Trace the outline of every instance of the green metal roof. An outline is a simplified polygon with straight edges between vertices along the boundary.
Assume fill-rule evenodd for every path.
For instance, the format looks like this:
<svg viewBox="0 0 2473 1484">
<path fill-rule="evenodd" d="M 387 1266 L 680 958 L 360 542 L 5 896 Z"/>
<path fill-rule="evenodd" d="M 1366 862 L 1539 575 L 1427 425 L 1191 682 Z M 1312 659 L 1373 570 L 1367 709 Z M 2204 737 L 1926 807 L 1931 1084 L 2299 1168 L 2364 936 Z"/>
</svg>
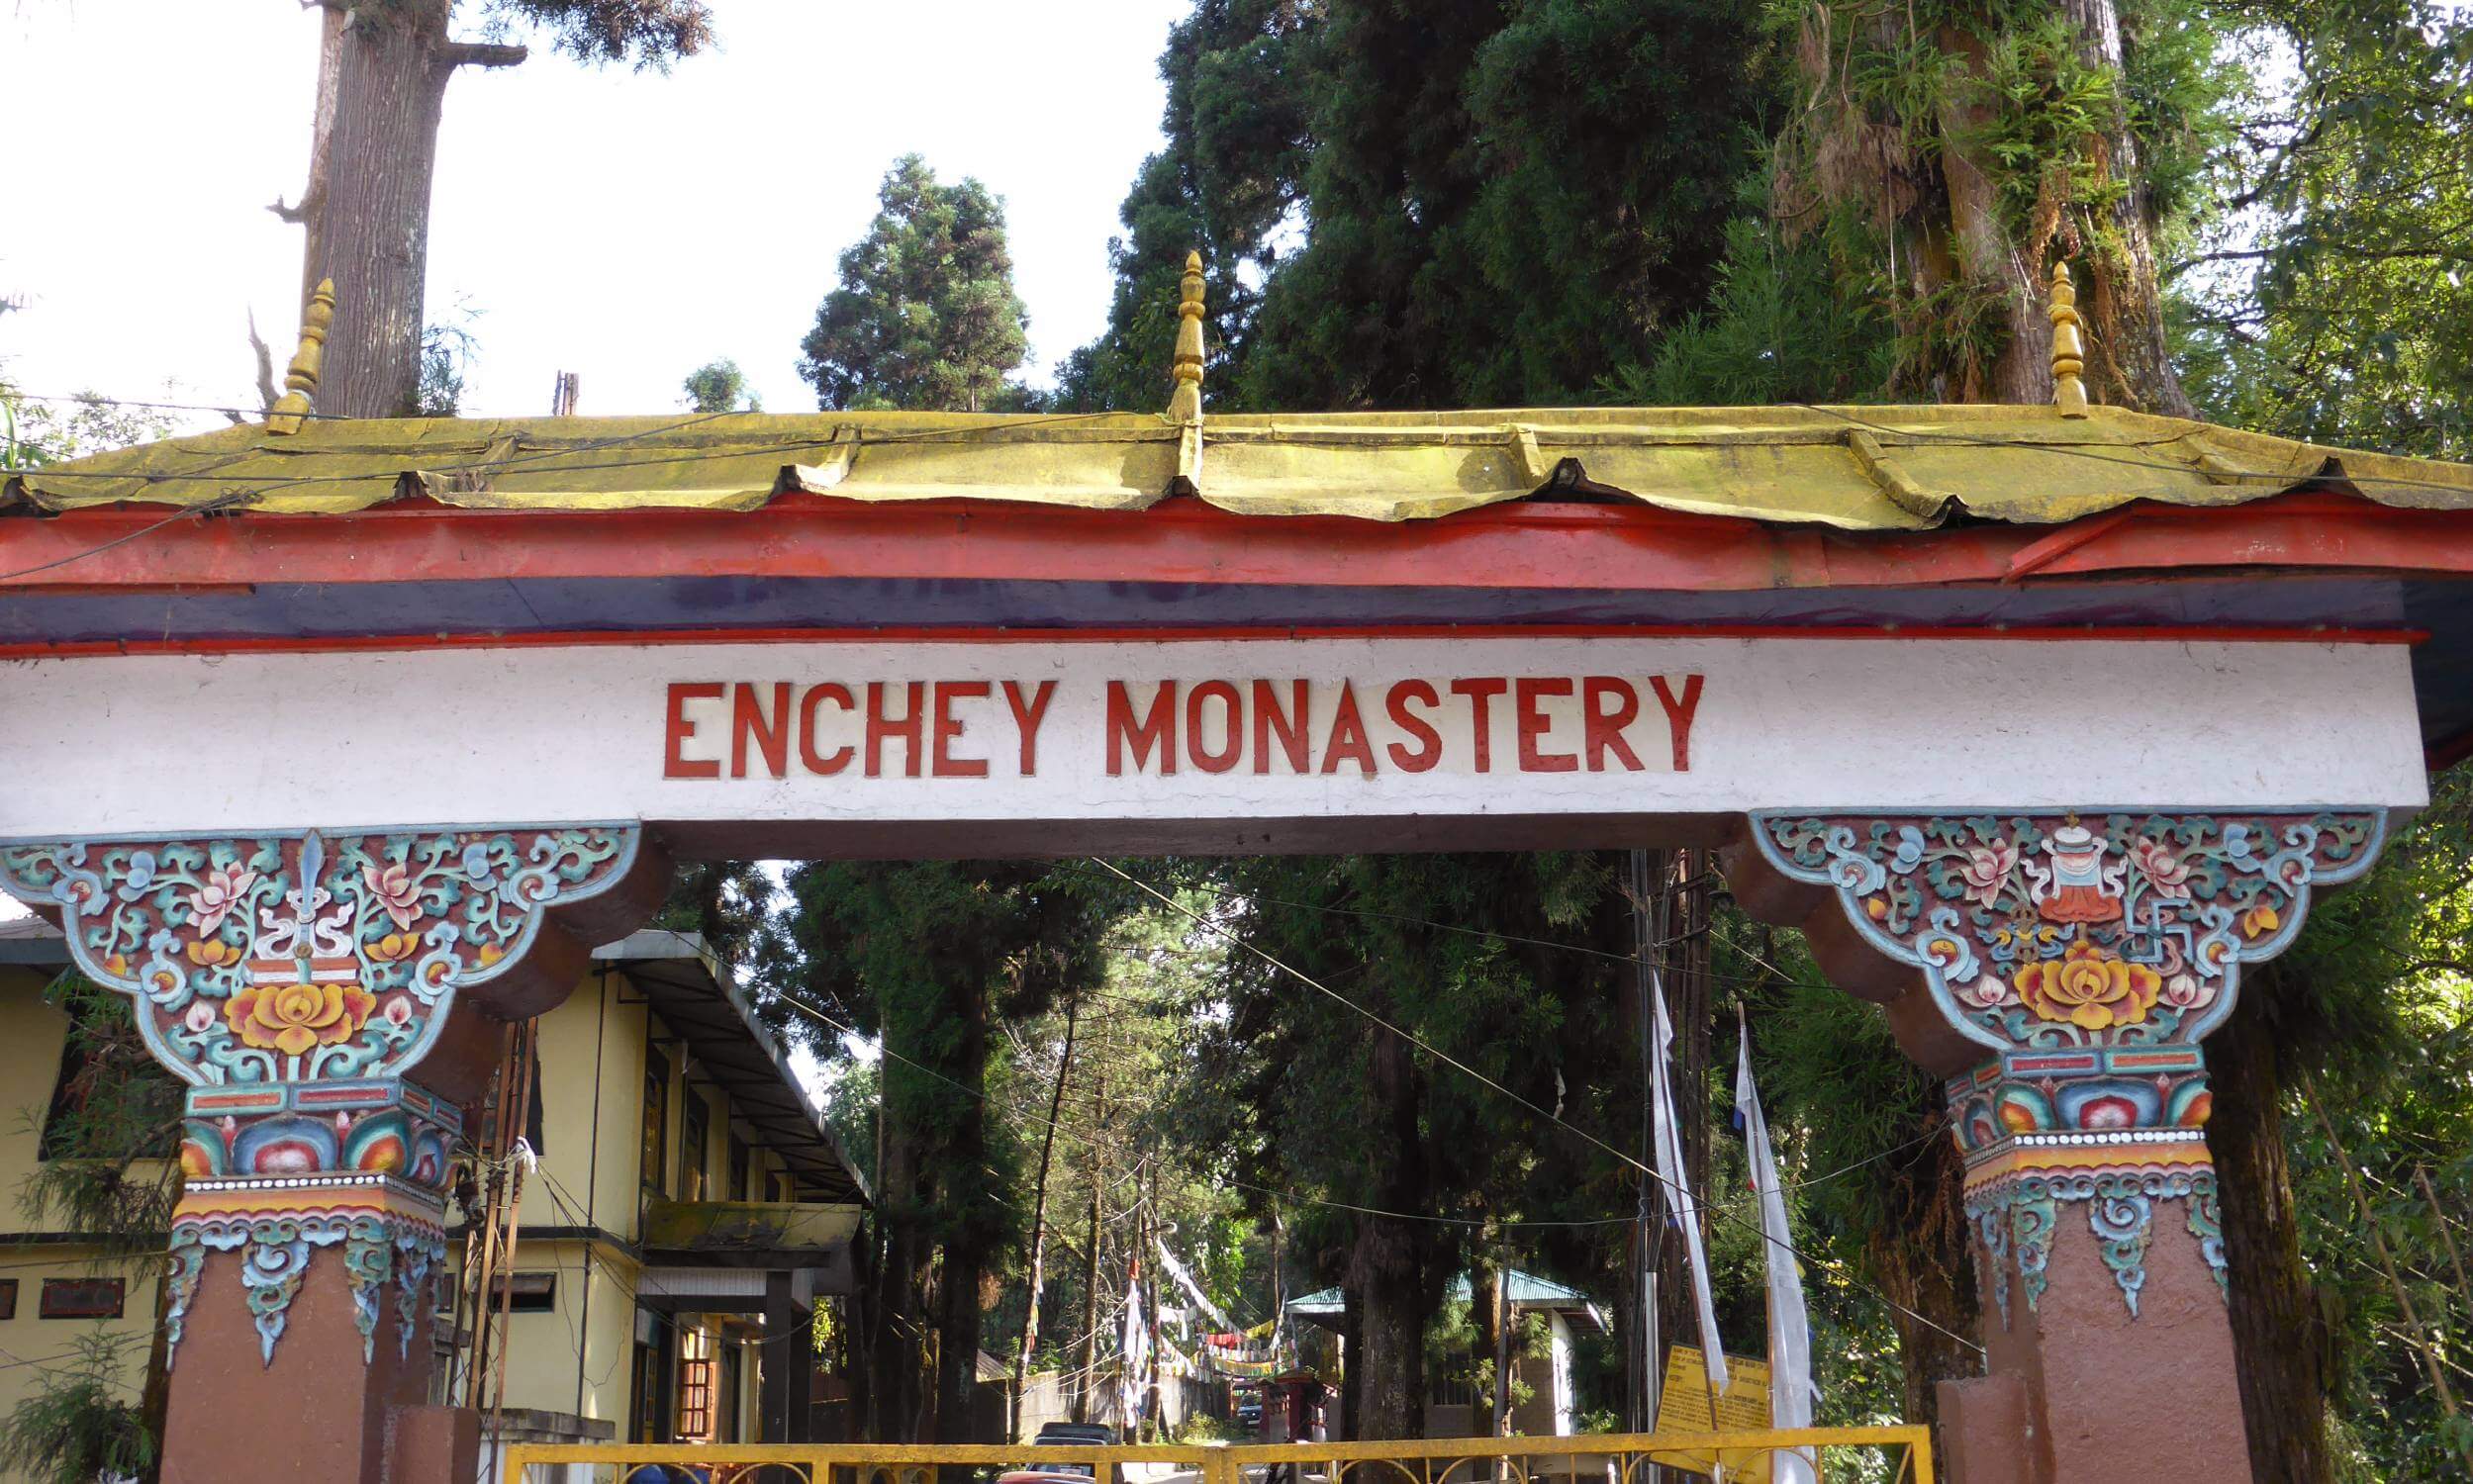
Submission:
<svg viewBox="0 0 2473 1484">
<path fill-rule="evenodd" d="M 1591 1322 L 1603 1327 L 1604 1319 L 1594 1304 L 1580 1291 L 1532 1274 L 1505 1269 L 1505 1298 L 1515 1308 L 1547 1309 L 1586 1315 Z M 1342 1289 L 1333 1287 L 1291 1299 L 1284 1307 L 1284 1313 L 1290 1318 L 1313 1320 L 1337 1317 L 1345 1311 Z M 1471 1275 L 1465 1271 L 1455 1276 L 1446 1294 L 1451 1302 L 1468 1303 L 1473 1292 Z"/>
</svg>

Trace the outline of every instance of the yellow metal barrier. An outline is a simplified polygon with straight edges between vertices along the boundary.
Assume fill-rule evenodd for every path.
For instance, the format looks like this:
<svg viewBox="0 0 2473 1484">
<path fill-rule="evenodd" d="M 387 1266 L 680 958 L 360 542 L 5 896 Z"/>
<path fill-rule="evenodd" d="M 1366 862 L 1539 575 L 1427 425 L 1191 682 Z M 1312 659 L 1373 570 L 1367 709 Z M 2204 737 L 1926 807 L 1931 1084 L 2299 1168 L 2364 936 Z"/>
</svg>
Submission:
<svg viewBox="0 0 2473 1484">
<path fill-rule="evenodd" d="M 1821 1479 L 1887 1484 L 1936 1484 L 1929 1429 L 1915 1426 L 1745 1432 L 1240 1445 L 634 1444 L 509 1444 L 503 1484 L 938 1484 L 938 1469 L 953 1468 L 987 1476 L 1031 1464 L 1087 1463 L 1096 1484 L 1650 1484 L 1649 1465 L 1690 1466 L 1705 1474 L 1713 1450 L 1734 1482 L 1770 1479 L 1769 1459 L 1781 1449 L 1806 1449 L 1821 1465 Z M 1834 1455 L 1859 1449 L 1863 1460 L 1851 1468 L 1834 1467 Z"/>
</svg>

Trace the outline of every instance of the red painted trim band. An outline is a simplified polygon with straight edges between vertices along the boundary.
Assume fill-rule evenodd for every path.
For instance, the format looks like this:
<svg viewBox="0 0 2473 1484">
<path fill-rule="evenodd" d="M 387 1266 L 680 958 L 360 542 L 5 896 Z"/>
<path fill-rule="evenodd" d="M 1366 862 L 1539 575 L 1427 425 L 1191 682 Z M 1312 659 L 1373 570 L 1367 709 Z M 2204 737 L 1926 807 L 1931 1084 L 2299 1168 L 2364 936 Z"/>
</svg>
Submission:
<svg viewBox="0 0 2473 1484">
<path fill-rule="evenodd" d="M 764 578 L 1579 591 L 1743 591 L 1939 586 L 2111 576 L 2162 577 L 2269 569 L 2473 576 L 2473 512 L 2397 510 L 2350 497 L 2299 493 L 2221 509 L 2139 505 L 2060 527 L 1978 525 L 1910 533 L 1856 532 L 1670 511 L 1648 506 L 1522 501 L 1430 520 L 1389 523 L 1331 516 L 1245 516 L 1180 499 L 1134 513 L 944 501 L 889 507 L 791 495 L 748 512 L 646 510 L 613 512 L 473 511 L 415 502 L 337 516 L 234 514 L 164 523 L 159 510 L 127 507 L 0 521 L 0 572 L 27 571 L 0 590 L 52 594 L 281 584 Z"/>
<path fill-rule="evenodd" d="M 2161 627 L 1836 625 L 1821 627 L 1778 625 L 1474 625 L 1036 629 L 968 627 L 834 629 L 730 628 L 637 631 L 550 631 L 454 635 L 374 635 L 327 637 L 213 637 L 0 644 L 0 659 L 49 659 L 131 655 L 311 654 L 562 647 L 667 647 L 685 645 L 820 643 L 872 644 L 1148 643 L 1233 642 L 1325 639 L 1660 638 L 1884 640 L 2204 642 L 2417 645 L 2430 637 L 2422 629 L 2206 626 Z"/>
</svg>

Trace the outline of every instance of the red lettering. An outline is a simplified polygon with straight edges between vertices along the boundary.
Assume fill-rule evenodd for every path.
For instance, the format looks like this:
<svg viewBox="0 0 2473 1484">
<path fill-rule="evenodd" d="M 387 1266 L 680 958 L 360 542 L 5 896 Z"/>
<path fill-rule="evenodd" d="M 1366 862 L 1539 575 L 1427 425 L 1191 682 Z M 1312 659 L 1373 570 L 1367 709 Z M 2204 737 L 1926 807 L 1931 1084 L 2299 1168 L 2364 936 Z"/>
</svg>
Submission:
<svg viewBox="0 0 2473 1484">
<path fill-rule="evenodd" d="M 1490 698 L 1504 694 L 1509 685 L 1502 678 L 1457 679 L 1448 687 L 1452 694 L 1470 698 L 1473 713 L 1474 771 L 1480 774 L 1490 772 Z"/>
<path fill-rule="evenodd" d="M 769 718 L 758 700 L 757 688 L 741 682 L 732 687 L 733 718 L 730 777 L 745 778 L 750 741 L 760 754 L 771 777 L 778 779 L 786 777 L 791 716 L 791 687 L 789 682 L 775 682 L 772 709 Z"/>
<path fill-rule="evenodd" d="M 926 686 L 925 682 L 911 682 L 906 685 L 907 714 L 900 719 L 886 716 L 884 706 L 886 684 L 872 681 L 867 688 L 867 705 L 864 730 L 865 777 L 881 777 L 883 744 L 888 737 L 899 736 L 906 742 L 904 776 L 914 778 L 921 775 L 921 747 Z"/>
<path fill-rule="evenodd" d="M 1013 717 L 1019 739 L 1019 771 L 1022 778 L 1035 776 L 1037 736 L 1046 709 L 1058 685 L 1055 680 L 1040 683 L 1026 703 L 1018 684 L 1009 680 L 1002 683 L 1002 691 Z"/>
<path fill-rule="evenodd" d="M 991 695 L 991 685 L 986 682 L 940 682 L 935 685 L 930 771 L 933 776 L 983 778 L 988 776 L 988 762 L 983 759 L 954 758 L 950 755 L 949 744 L 962 735 L 965 725 L 951 715 L 951 703 L 956 699 L 985 698 Z"/>
<path fill-rule="evenodd" d="M 1309 682 L 1303 679 L 1292 680 L 1292 710 L 1283 708 L 1271 682 L 1258 679 L 1252 683 L 1254 772 L 1267 775 L 1271 769 L 1270 740 L 1275 729 L 1292 773 L 1303 775 L 1311 770 L 1310 746 L 1304 731 L 1309 717 Z"/>
<path fill-rule="evenodd" d="M 1665 677 L 1651 677 L 1651 684 L 1666 715 L 1671 739 L 1671 758 L 1673 771 L 1681 772 L 1689 770 L 1689 736 L 1703 689 L 1703 675 L 1691 672 L 1684 677 L 1682 694 L 1679 701 L 1669 689 Z"/>
<path fill-rule="evenodd" d="M 848 766 L 854 755 L 854 749 L 846 744 L 828 755 L 819 755 L 817 748 L 817 711 L 820 704 L 829 698 L 847 713 L 855 708 L 852 696 L 846 687 L 836 683 L 823 683 L 811 687 L 801 700 L 798 723 L 798 745 L 803 767 L 812 775 L 830 775 L 839 773 Z"/>
<path fill-rule="evenodd" d="M 683 755 L 683 745 L 696 735 L 696 727 L 684 714 L 687 700 L 718 698 L 725 693 L 721 683 L 671 683 L 667 689 L 667 711 L 665 741 L 664 777 L 668 779 L 716 779 L 721 775 L 718 759 L 688 760 Z"/>
<path fill-rule="evenodd" d="M 1551 720 L 1541 709 L 1541 700 L 1548 696 L 1570 696 L 1574 687 L 1569 679 L 1523 678 L 1517 681 L 1515 690 L 1517 752 L 1520 770 L 1524 772 L 1569 772 L 1577 770 L 1578 760 L 1574 754 L 1545 752 L 1540 744 L 1550 730 Z"/>
<path fill-rule="evenodd" d="M 1442 739 L 1434 727 L 1408 710 L 1407 702 L 1412 699 L 1429 708 L 1440 705 L 1440 696 L 1430 684 L 1419 679 L 1395 683 L 1385 695 L 1385 710 L 1395 726 L 1417 738 L 1420 745 L 1414 750 L 1395 742 L 1387 745 L 1386 751 L 1394 766 L 1403 772 L 1419 773 L 1433 769 L 1442 757 Z"/>
<path fill-rule="evenodd" d="M 1353 759 L 1360 766 L 1363 777 L 1372 777 L 1376 772 L 1376 763 L 1363 719 L 1350 683 L 1344 681 L 1332 726 L 1325 745 L 1322 773 L 1335 773 L 1343 758 Z"/>
<path fill-rule="evenodd" d="M 1589 772 L 1604 772 L 1606 753 L 1611 752 L 1630 771 L 1642 771 L 1644 766 L 1621 733 L 1639 714 L 1639 700 L 1635 690 L 1627 681 L 1612 677 L 1588 677 L 1582 682 L 1584 746 Z M 1618 704 L 1611 711 L 1602 703 L 1612 697 Z"/>
<path fill-rule="evenodd" d="M 1105 714 L 1107 774 L 1114 777 L 1123 774 L 1123 753 L 1130 750 L 1136 773 L 1140 771 L 1156 750 L 1161 777 L 1176 772 L 1176 682 L 1160 682 L 1149 710 L 1137 727 L 1132 706 L 1122 682 L 1108 682 Z"/>
<path fill-rule="evenodd" d="M 1233 768 L 1241 756 L 1243 746 L 1241 697 L 1233 685 L 1223 680 L 1210 680 L 1195 686 L 1188 695 L 1185 710 L 1186 740 L 1189 759 L 1206 773 L 1223 773 Z M 1202 704 L 1207 699 L 1217 699 L 1223 706 L 1223 745 L 1216 753 L 1205 749 Z"/>
</svg>

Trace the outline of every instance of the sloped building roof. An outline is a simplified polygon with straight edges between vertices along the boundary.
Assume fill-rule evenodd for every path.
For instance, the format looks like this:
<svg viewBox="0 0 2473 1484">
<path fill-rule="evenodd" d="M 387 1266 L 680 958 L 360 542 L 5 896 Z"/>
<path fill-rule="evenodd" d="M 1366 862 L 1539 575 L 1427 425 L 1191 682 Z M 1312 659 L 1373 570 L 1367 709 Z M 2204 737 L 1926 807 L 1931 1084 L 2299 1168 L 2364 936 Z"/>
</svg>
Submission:
<svg viewBox="0 0 2473 1484">
<path fill-rule="evenodd" d="M 2311 486 L 2340 489 L 2398 509 L 2473 509 L 2473 467 L 2323 446 L 2104 407 L 2071 418 L 2050 408 L 2007 406 L 1791 406 L 1725 409 L 1549 409 L 1381 414 L 1219 415 L 1189 426 L 1154 415 L 730 414 L 660 417 L 475 419 L 312 419 L 290 436 L 247 425 L 112 452 L 8 478 L 0 503 L 49 512 L 131 502 L 293 514 L 342 513 L 417 496 L 462 509 L 548 511 L 758 509 L 786 493 L 822 494 L 870 504 L 951 499 L 1136 512 L 1178 493 L 1246 516 L 1334 515 L 1380 521 L 1424 520 L 1524 498 L 1635 501 L 1672 510 L 1859 531 L 1921 530 L 1965 519 L 2050 525 L 2140 501 L 2194 508 L 2237 505 Z"/>
</svg>

